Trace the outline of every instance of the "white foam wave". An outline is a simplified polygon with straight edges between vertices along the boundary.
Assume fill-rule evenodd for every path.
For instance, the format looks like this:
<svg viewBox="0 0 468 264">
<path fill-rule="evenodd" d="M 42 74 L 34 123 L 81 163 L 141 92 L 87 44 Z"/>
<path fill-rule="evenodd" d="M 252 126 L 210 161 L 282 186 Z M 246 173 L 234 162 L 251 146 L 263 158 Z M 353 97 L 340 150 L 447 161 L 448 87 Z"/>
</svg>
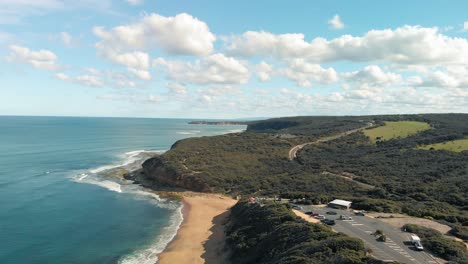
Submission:
<svg viewBox="0 0 468 264">
<path fill-rule="evenodd" d="M 183 220 L 182 207 L 183 206 L 179 206 L 177 210 L 172 214 L 170 221 L 170 225 L 164 228 L 161 234 L 158 238 L 152 245 L 145 249 L 140 250 L 126 256 L 119 260 L 119 264 L 153 264 L 158 261 L 158 256 L 175 237 L 180 226 Z"/>
<path fill-rule="evenodd" d="M 176 134 L 185 135 L 190 135 L 197 134 L 201 132 L 200 130 L 191 130 L 187 131 L 177 131 Z"/>
<path fill-rule="evenodd" d="M 245 131 L 245 129 L 235 129 L 231 130 L 228 130 L 227 133 L 239 133 Z"/>
<path fill-rule="evenodd" d="M 132 151 L 124 153 L 120 158 L 124 161 L 123 162 L 110 165 L 107 165 L 92 169 L 89 170 L 90 172 L 95 174 L 100 173 L 104 171 L 114 169 L 119 167 L 123 167 L 131 165 L 139 161 L 143 162 L 143 159 L 142 159 L 145 154 L 149 155 L 152 154 L 161 153 L 164 151 L 153 151 L 139 150 L 135 150 L 137 151 Z M 134 164 L 137 165 L 141 165 L 139 164 Z"/>
<path fill-rule="evenodd" d="M 78 181 L 82 181 L 84 179 L 89 176 L 89 175 L 85 173 L 80 173 L 82 174 L 79 174 L 77 179 Z"/>
</svg>

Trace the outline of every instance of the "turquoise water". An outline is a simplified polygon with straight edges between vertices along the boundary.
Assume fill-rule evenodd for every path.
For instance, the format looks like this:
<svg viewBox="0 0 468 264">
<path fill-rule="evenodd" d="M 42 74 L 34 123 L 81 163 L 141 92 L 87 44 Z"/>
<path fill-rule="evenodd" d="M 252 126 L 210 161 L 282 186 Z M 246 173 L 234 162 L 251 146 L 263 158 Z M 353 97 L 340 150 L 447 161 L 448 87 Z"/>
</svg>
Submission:
<svg viewBox="0 0 468 264">
<path fill-rule="evenodd" d="M 0 264 L 35 263 L 154 263 L 156 256 L 172 238 L 181 220 L 180 206 L 177 202 L 162 200 L 141 188 L 122 180 L 103 177 L 107 173 L 122 165 L 126 168 L 136 167 L 148 156 L 168 149 L 176 141 L 187 137 L 222 134 L 245 128 L 241 126 L 223 126 L 189 125 L 187 120 L 161 119 L 93 118 L 48 117 L 0 117 Z"/>
</svg>

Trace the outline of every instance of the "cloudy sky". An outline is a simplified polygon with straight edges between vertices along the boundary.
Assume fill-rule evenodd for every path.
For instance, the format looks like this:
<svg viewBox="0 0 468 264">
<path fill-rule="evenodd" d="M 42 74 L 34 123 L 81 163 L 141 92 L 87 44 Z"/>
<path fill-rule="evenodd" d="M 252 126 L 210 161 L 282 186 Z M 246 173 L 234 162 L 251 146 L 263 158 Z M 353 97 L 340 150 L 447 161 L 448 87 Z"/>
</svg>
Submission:
<svg viewBox="0 0 468 264">
<path fill-rule="evenodd" d="M 229 118 L 305 115 L 345 115 L 444 112 L 468 112 L 468 1 L 306 1 L 290 1 L 146 0 L 0 0 L 0 115 L 126 116 L 132 117 Z"/>
</svg>

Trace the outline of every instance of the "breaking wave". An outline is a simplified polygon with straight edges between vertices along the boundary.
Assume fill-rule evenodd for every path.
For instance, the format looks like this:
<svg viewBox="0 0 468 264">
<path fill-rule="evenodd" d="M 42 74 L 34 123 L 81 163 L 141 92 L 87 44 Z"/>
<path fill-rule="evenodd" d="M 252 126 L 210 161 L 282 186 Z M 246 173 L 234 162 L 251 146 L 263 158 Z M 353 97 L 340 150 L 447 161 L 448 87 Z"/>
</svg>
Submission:
<svg viewBox="0 0 468 264">
<path fill-rule="evenodd" d="M 123 264 L 131 264 L 135 263 L 142 264 L 153 264 L 158 260 L 157 255 L 163 251 L 169 243 L 175 236 L 179 227 L 183 220 L 182 207 L 182 203 L 161 198 L 155 193 L 150 190 L 135 184 L 131 181 L 123 179 L 121 173 L 141 168 L 141 164 L 150 157 L 163 152 L 164 151 L 152 151 L 138 150 L 125 153 L 122 156 L 122 162 L 117 164 L 103 166 L 85 171 L 74 173 L 71 178 L 75 182 L 95 185 L 114 192 L 133 195 L 137 199 L 143 199 L 152 203 L 156 206 L 173 210 L 173 214 L 171 215 L 169 225 L 164 228 L 161 233 L 151 245 L 143 249 L 139 250 L 121 258 L 118 263 Z"/>
</svg>

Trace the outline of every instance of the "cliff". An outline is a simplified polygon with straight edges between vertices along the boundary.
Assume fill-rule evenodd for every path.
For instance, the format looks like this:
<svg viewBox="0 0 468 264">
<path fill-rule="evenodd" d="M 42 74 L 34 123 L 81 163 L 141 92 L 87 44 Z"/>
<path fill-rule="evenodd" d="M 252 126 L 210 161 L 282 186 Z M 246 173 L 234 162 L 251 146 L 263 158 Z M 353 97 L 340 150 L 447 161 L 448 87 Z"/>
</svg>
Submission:
<svg viewBox="0 0 468 264">
<path fill-rule="evenodd" d="M 155 156 L 145 161 L 142 165 L 142 170 L 126 175 L 126 179 L 132 180 L 146 187 L 157 190 L 161 190 L 163 188 L 182 188 L 188 190 L 200 192 L 212 192 L 209 186 L 200 178 L 190 173 L 182 173 L 173 168 L 165 162 L 162 156 Z"/>
</svg>

